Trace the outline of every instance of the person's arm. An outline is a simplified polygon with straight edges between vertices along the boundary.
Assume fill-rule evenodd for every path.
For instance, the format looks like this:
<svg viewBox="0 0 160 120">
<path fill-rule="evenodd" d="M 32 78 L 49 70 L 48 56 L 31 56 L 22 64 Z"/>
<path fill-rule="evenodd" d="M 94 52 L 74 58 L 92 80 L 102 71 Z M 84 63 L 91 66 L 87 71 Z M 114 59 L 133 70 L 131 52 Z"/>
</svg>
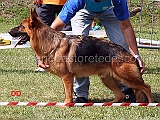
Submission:
<svg viewBox="0 0 160 120">
<path fill-rule="evenodd" d="M 51 25 L 50 27 L 58 31 L 62 30 L 65 25 L 65 24 L 59 17 L 58 15 L 57 17 Z"/>
<path fill-rule="evenodd" d="M 130 51 L 133 56 L 137 54 L 139 54 L 138 51 L 137 42 L 136 44 L 136 39 L 133 29 L 129 20 L 130 19 L 127 19 L 123 21 L 120 21 L 120 26 L 125 39 Z"/>
<path fill-rule="evenodd" d="M 139 54 L 137 45 L 136 38 L 134 32 L 134 31 L 130 22 L 129 18 L 130 16 L 128 8 L 127 1 L 125 0 L 112 0 L 112 2 L 114 6 L 114 12 L 117 18 L 120 22 L 120 24 L 122 31 L 123 34 L 127 45 L 131 53 L 138 61 L 141 68 L 141 73 L 142 75 L 145 71 L 145 67 L 144 63 Z"/>
<path fill-rule="evenodd" d="M 51 26 L 50 27 L 56 30 L 62 30 L 62 29 L 65 25 L 66 24 L 75 16 L 76 12 L 78 12 L 80 9 L 84 8 L 85 2 L 85 0 L 68 0 L 63 7 L 61 11 L 57 17 L 53 22 Z"/>
<path fill-rule="evenodd" d="M 38 6 L 38 7 L 42 4 L 42 0 L 33 0 L 34 5 Z"/>
<path fill-rule="evenodd" d="M 145 71 L 145 67 L 144 63 L 139 54 L 137 45 L 136 38 L 134 32 L 134 31 L 131 24 L 129 19 L 127 19 L 123 21 L 120 21 L 120 25 L 122 30 L 122 32 L 126 41 L 126 43 L 131 53 L 138 61 L 141 68 L 142 68 L 141 71 L 142 75 Z"/>
</svg>

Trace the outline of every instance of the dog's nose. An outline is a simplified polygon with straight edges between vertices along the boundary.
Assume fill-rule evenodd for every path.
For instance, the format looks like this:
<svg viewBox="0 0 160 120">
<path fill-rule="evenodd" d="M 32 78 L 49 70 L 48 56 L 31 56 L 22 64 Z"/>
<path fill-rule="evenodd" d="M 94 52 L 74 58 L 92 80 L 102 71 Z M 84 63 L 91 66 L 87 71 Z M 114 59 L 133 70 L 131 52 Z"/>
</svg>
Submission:
<svg viewBox="0 0 160 120">
<path fill-rule="evenodd" d="M 12 29 L 7 32 L 13 37 L 17 37 L 17 36 L 13 30 Z"/>
<path fill-rule="evenodd" d="M 12 37 L 12 32 L 14 31 L 10 30 L 8 32 Z"/>
</svg>

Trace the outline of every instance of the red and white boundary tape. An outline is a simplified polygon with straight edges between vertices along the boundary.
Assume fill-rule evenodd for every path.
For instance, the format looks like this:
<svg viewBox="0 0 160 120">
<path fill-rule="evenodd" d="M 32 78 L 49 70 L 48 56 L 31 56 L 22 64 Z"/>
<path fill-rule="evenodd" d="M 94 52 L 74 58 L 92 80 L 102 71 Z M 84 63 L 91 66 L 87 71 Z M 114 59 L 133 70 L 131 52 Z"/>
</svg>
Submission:
<svg viewBox="0 0 160 120">
<path fill-rule="evenodd" d="M 160 103 L 65 103 L 49 102 L 0 102 L 0 106 L 160 106 Z"/>
</svg>

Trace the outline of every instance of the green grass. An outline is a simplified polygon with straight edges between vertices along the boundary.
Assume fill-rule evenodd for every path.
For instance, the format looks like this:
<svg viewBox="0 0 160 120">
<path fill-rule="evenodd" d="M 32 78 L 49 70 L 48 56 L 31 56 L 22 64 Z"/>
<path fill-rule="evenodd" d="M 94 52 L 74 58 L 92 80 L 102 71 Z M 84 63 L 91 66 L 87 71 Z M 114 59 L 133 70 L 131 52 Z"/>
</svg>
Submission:
<svg viewBox="0 0 160 120">
<path fill-rule="evenodd" d="M 141 17 L 140 17 L 140 13 L 139 13 L 135 16 L 131 18 L 131 22 L 135 31 L 136 36 L 139 37 L 146 39 L 160 40 L 160 35 L 159 37 L 160 29 L 160 24 L 159 20 L 160 16 L 160 2 L 154 2 L 154 8 L 151 6 L 153 5 L 152 2 L 148 1 L 144 1 L 142 5 L 141 0 L 130 0 L 128 1 L 129 7 L 129 9 L 132 10 L 136 7 L 138 6 L 142 6 L 142 15 Z M 33 1 L 31 0 L 26 1 L 24 0 L 1 0 L 0 3 L 0 14 L 2 10 L 3 12 L 2 16 L 0 16 L 0 33 L 4 33 L 9 31 L 8 30 L 20 24 L 23 19 L 27 17 L 28 17 L 30 8 L 33 8 Z M 154 12 L 153 23 L 152 20 L 152 15 Z M 141 18 L 142 17 L 142 19 L 139 19 Z"/>
<path fill-rule="evenodd" d="M 24 0 L 1 0 L 0 3 L 0 33 L 4 33 L 8 32 L 8 30 L 20 24 L 22 20 L 29 16 L 29 12 L 30 8 L 33 8 L 33 0 L 26 0 L 28 1 Z"/>
<path fill-rule="evenodd" d="M 35 57 L 33 51 L 29 48 L 24 48 L 22 49 L 10 49 L 0 50 L 0 101 L 12 101 L 29 102 L 33 101 L 42 102 L 50 102 L 48 101 L 57 102 L 64 102 L 64 91 L 62 83 L 60 78 L 47 72 L 43 73 L 34 73 L 34 69 L 37 68 L 35 61 Z M 126 120 L 130 119 L 135 120 L 156 120 L 160 119 L 160 107 L 66 107 L 68 108 L 53 107 L 33 106 L 35 107 L 19 106 L 0 106 L 0 120 L 43 120 L 41 119 L 50 120 L 71 120 L 69 119 L 78 120 L 84 119 L 87 120 L 102 120 L 100 119 L 109 120 Z M 31 1 L 20 0 L 0 0 L 0 11 L 3 10 L 4 12 L 4 16 L 0 16 L 0 33 L 5 33 L 11 28 L 16 26 L 20 24 L 21 20 L 27 17 L 29 13 L 29 7 L 33 5 Z M 145 62 L 146 66 L 146 71 L 143 77 L 145 83 L 151 85 L 152 93 L 155 102 L 160 102 L 160 50 L 154 49 L 139 49 L 142 56 Z M 114 97 L 112 92 L 105 87 L 101 82 L 97 76 L 92 76 L 94 77 L 90 77 L 91 81 L 90 89 L 89 100 L 93 102 L 104 102 L 112 100 Z M 151 5 L 146 2 L 144 6 L 143 15 L 143 22 L 141 28 L 141 38 L 150 39 L 151 35 L 151 17 L 152 9 Z M 153 36 L 153 39 L 160 40 L 160 24 L 159 20 L 160 14 L 160 8 L 156 7 L 155 12 Z M 139 36 L 140 22 L 139 13 L 135 17 L 131 18 L 131 21 L 135 30 L 137 37 Z M 133 0 L 130 4 L 130 9 L 141 5 L 140 0 Z M 22 95 L 17 97 L 11 96 L 10 93 L 13 90 L 20 90 L 22 93 Z M 6 4 L 6 1 L 9 3 L 11 4 Z"/>
<path fill-rule="evenodd" d="M 0 86 L 0 101 L 14 101 L 29 102 L 33 101 L 42 102 L 50 102 L 48 101 L 57 102 L 64 102 L 64 91 L 61 80 L 57 76 L 53 75 L 48 72 L 42 73 L 35 73 L 33 72 L 36 67 L 34 55 L 33 51 L 29 48 L 24 48 L 22 49 L 8 49 L 0 50 L 0 81 L 1 79 Z M 39 120 L 43 119 L 47 120 L 56 119 L 64 119 L 62 120 L 72 119 L 76 120 L 87 119 L 85 120 L 92 119 L 98 120 L 103 119 L 114 120 L 121 119 L 119 120 L 131 119 L 135 120 L 136 119 L 152 120 L 156 120 L 160 118 L 159 110 L 160 112 L 160 107 L 93 107 L 74 107 L 68 108 L 52 107 L 34 106 L 36 107 L 18 106 L 0 106 L 0 120 L 15 120 L 13 119 L 19 120 L 23 119 L 25 120 L 34 119 Z M 159 62 L 160 58 L 160 51 L 155 49 L 156 50 L 150 49 L 140 49 L 142 56 L 145 61 L 147 69 L 143 77 L 146 83 L 151 85 L 152 89 L 152 92 L 155 102 L 160 102 L 160 66 Z M 89 100 L 93 102 L 105 102 L 113 99 L 114 97 L 112 92 L 105 87 L 101 82 L 97 76 L 93 76 L 91 79 L 90 91 Z M 9 95 L 11 90 L 20 90 L 22 93 L 22 95 L 17 97 Z"/>
</svg>

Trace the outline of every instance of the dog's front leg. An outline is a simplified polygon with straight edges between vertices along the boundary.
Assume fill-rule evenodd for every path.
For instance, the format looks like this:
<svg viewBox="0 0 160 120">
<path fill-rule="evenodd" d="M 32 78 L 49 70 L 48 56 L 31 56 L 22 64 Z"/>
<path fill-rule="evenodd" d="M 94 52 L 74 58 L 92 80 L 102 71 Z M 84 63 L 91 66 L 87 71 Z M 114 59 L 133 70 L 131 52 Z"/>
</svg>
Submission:
<svg viewBox="0 0 160 120">
<path fill-rule="evenodd" d="M 68 103 L 72 103 L 73 101 L 73 86 L 74 76 L 66 75 L 62 77 L 63 85 L 64 85 L 65 95 L 65 101 L 63 102 Z"/>
</svg>

